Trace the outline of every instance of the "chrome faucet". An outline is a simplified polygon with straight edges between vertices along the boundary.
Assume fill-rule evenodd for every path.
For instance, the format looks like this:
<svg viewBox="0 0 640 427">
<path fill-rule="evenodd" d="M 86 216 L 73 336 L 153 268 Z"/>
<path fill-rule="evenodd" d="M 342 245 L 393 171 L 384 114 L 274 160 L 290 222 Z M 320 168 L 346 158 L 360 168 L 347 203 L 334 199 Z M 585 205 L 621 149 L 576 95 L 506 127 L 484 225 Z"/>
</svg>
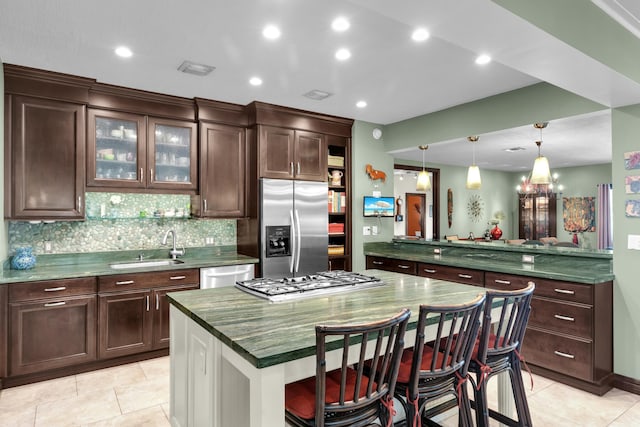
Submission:
<svg viewBox="0 0 640 427">
<path fill-rule="evenodd" d="M 175 230 L 171 229 L 165 233 L 162 243 L 164 245 L 166 245 L 169 234 L 172 234 L 172 248 L 169 252 L 170 257 L 174 260 L 179 256 L 183 256 L 185 253 L 185 249 L 177 249 L 176 246 L 176 241 L 177 239 Z"/>
</svg>

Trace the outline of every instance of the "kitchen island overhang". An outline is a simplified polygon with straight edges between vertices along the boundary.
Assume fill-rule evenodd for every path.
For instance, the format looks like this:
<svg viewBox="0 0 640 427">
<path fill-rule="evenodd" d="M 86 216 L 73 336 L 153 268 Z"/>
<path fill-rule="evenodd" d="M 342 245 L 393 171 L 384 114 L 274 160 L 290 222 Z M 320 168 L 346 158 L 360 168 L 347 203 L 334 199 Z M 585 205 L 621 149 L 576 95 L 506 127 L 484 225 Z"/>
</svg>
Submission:
<svg viewBox="0 0 640 427">
<path fill-rule="evenodd" d="M 366 270 L 363 274 L 376 276 L 386 283 L 382 286 L 348 293 L 281 303 L 272 303 L 232 288 L 213 289 L 170 294 L 171 308 L 171 421 L 174 426 L 197 425 L 196 420 L 206 420 L 211 426 L 267 426 L 284 425 L 284 385 L 315 374 L 315 325 L 321 323 L 364 323 L 393 315 L 403 308 L 409 308 L 414 314 L 418 313 L 420 304 L 454 305 L 470 301 L 480 294 L 486 292 L 484 288 L 450 282 L 376 270 Z M 405 340 L 407 346 L 413 345 L 417 317 L 412 315 Z M 340 366 L 336 350 L 336 359 L 328 361 L 329 369 Z M 505 396 L 501 401 L 501 406 L 510 405 Z M 430 334 L 435 335 L 435 325 Z"/>
</svg>

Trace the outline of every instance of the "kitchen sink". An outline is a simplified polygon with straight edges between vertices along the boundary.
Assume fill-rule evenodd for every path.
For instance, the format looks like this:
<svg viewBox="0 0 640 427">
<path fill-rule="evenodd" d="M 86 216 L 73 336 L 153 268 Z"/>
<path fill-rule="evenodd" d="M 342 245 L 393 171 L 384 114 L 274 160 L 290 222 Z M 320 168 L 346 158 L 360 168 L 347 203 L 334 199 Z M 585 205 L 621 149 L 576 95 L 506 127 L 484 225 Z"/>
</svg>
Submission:
<svg viewBox="0 0 640 427">
<path fill-rule="evenodd" d="M 109 267 L 113 269 L 123 269 L 140 268 L 162 266 L 166 266 L 180 264 L 185 262 L 180 260 L 166 259 L 161 260 L 149 260 L 126 262 L 122 262 L 110 263 Z"/>
</svg>

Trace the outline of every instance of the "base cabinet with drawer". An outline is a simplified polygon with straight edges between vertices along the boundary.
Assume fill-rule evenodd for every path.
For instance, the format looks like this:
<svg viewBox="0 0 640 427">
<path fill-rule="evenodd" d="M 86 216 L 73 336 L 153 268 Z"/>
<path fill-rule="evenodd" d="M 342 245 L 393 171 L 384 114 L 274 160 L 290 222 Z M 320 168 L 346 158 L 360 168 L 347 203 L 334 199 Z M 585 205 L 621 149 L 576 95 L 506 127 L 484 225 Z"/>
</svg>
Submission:
<svg viewBox="0 0 640 427">
<path fill-rule="evenodd" d="M 98 311 L 99 315 L 98 346 L 98 357 L 102 359 L 122 356 L 168 347 L 169 315 L 167 293 L 175 291 L 197 289 L 199 285 L 199 269 L 103 276 L 98 278 Z"/>
<path fill-rule="evenodd" d="M 420 276 L 466 284 L 477 286 L 484 286 L 484 271 L 471 269 L 424 263 L 417 263 L 417 274 Z"/>
<path fill-rule="evenodd" d="M 417 267 L 417 263 L 412 261 L 406 261 L 397 259 L 382 257 L 366 256 L 366 269 L 376 269 L 395 272 L 416 275 Z"/>
</svg>

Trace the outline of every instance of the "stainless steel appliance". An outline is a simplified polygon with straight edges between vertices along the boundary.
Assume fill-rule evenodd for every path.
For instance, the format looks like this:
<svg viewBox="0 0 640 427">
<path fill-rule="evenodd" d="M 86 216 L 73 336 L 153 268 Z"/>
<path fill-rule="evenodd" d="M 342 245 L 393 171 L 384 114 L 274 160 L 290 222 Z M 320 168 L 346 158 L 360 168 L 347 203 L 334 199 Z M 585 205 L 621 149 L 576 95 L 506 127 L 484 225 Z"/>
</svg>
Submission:
<svg viewBox="0 0 640 427">
<path fill-rule="evenodd" d="M 322 272 L 305 276 L 275 279 L 267 278 L 259 278 L 237 282 L 236 287 L 250 294 L 275 302 L 286 301 L 316 296 L 321 296 L 379 286 L 385 283 L 373 276 L 367 276 L 362 274 L 338 270 Z"/>
<path fill-rule="evenodd" d="M 233 265 L 217 267 L 205 268 L 200 268 L 200 288 L 202 289 L 215 288 L 227 286 L 234 286 L 237 281 L 242 281 L 252 279 L 254 278 L 254 264 L 242 264 L 240 265 Z"/>
<path fill-rule="evenodd" d="M 267 277 L 294 277 L 303 276 L 328 269 L 328 249 L 327 182 L 320 182 L 270 179 L 262 178 L 260 182 L 261 208 L 261 254 L 262 276 Z"/>
</svg>

